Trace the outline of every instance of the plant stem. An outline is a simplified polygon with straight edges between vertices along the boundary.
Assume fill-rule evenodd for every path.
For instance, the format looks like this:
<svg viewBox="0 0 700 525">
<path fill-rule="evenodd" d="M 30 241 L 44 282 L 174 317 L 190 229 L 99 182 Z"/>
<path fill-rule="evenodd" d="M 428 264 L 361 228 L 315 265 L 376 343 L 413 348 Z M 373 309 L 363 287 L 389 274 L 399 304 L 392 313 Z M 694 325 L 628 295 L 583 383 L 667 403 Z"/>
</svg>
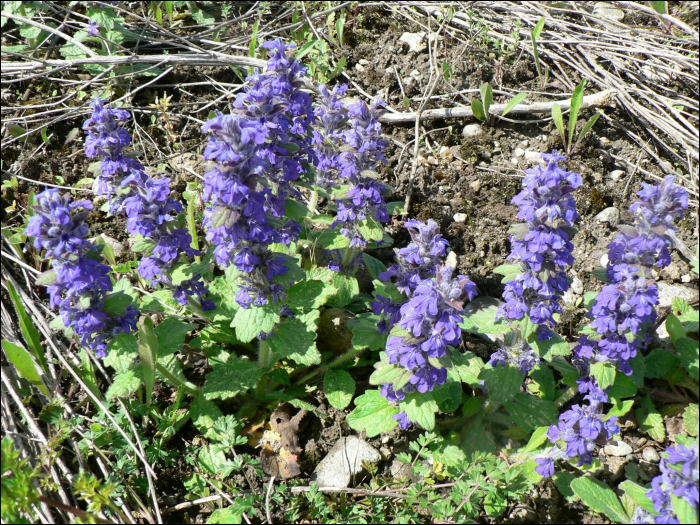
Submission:
<svg viewBox="0 0 700 525">
<path fill-rule="evenodd" d="M 318 200 L 318 191 L 314 190 L 311 193 L 311 194 L 308 206 L 308 208 L 313 216 L 314 215 L 317 214 L 316 208 Z"/>
<path fill-rule="evenodd" d="M 565 404 L 573 398 L 578 392 L 578 386 L 572 386 L 558 398 L 557 398 L 555 402 L 557 409 L 559 409 Z"/>
<path fill-rule="evenodd" d="M 343 269 L 344 269 L 348 268 L 351 262 L 355 255 L 356 251 L 355 249 L 348 247 L 343 257 L 342 268 Z"/>
<path fill-rule="evenodd" d="M 172 384 L 179 388 L 183 388 L 185 390 L 196 397 L 200 394 L 200 390 L 182 381 L 166 369 L 162 364 L 156 363 L 156 369 Z"/>
</svg>

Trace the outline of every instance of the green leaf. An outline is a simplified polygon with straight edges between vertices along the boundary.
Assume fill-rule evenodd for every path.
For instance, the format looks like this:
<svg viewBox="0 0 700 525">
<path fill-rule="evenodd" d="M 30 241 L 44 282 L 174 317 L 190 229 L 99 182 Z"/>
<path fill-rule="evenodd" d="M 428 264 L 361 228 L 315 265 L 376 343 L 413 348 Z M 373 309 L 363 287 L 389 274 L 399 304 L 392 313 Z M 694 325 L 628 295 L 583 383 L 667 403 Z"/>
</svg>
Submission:
<svg viewBox="0 0 700 525">
<path fill-rule="evenodd" d="M 538 22 L 532 32 L 533 41 L 534 40 L 538 40 L 543 29 L 545 24 L 545 17 L 542 17 Z"/>
<path fill-rule="evenodd" d="M 316 335 L 315 331 L 310 331 L 308 326 L 300 319 L 287 318 L 278 325 L 273 334 L 274 335 L 266 340 L 273 352 L 272 364 L 282 358 L 290 358 L 299 364 L 309 366 L 321 363 L 321 356 L 315 344 Z"/>
<path fill-rule="evenodd" d="M 127 372 L 119 374 L 116 376 L 112 384 L 105 394 L 105 399 L 109 401 L 119 397 L 126 397 L 137 391 L 142 382 L 142 378 L 137 374 L 135 370 L 128 370 Z"/>
<path fill-rule="evenodd" d="M 26 379 L 42 392 L 46 396 L 50 398 L 52 397 L 41 376 L 40 370 L 29 352 L 22 346 L 7 340 L 2 340 L 2 345 L 10 362 L 12 362 L 20 376 Z"/>
<path fill-rule="evenodd" d="M 463 393 L 461 383 L 453 381 L 447 381 L 449 382 L 435 388 L 432 393 L 434 398 L 442 412 L 449 414 L 454 413 L 459 407 L 462 401 Z"/>
<path fill-rule="evenodd" d="M 662 14 L 666 14 L 668 11 L 668 1 L 650 0 L 649 3 L 651 6 L 657 13 Z M 682 520 L 681 523 L 685 523 Z"/>
<path fill-rule="evenodd" d="M 386 266 L 382 262 L 371 256 L 363 252 L 362 256 L 366 266 L 371 276 L 375 279 L 379 279 L 380 274 L 387 271 Z"/>
<path fill-rule="evenodd" d="M 371 313 L 363 313 L 347 321 L 347 326 L 353 334 L 352 345 L 356 348 L 363 348 L 367 347 L 371 350 L 379 350 L 384 348 L 387 340 L 387 334 L 380 334 L 377 328 L 379 317 Z"/>
<path fill-rule="evenodd" d="M 635 396 L 637 393 L 637 387 L 634 383 L 631 378 L 624 374 L 616 374 L 614 383 L 607 392 L 611 400 L 611 402 L 616 403 L 625 398 L 629 398 Z"/>
<path fill-rule="evenodd" d="M 37 361 L 39 365 L 45 373 L 49 373 L 43 347 L 41 345 L 40 335 L 31 318 L 27 313 L 24 305 L 20 297 L 12 283 L 8 279 L 7 286 L 11 298 L 17 312 L 21 330 L 24 337 L 28 344 L 29 350 Z"/>
<path fill-rule="evenodd" d="M 158 356 L 159 345 L 157 336 L 153 329 L 152 321 L 148 317 L 142 316 L 138 323 L 139 337 L 138 347 L 142 365 L 144 380 L 146 387 L 146 403 L 150 407 L 153 390 L 155 382 L 155 367 Z"/>
<path fill-rule="evenodd" d="M 579 379 L 580 375 L 577 369 L 572 365 L 566 361 L 561 357 L 555 357 L 550 364 L 553 368 L 563 375 L 563 383 L 569 386 L 578 386 L 577 379 Z"/>
<path fill-rule="evenodd" d="M 495 368 L 484 368 L 479 375 L 479 379 L 484 380 L 486 386 L 489 390 L 489 396 L 496 401 L 503 403 L 510 401 L 520 392 L 520 388 L 524 381 L 524 376 L 517 368 L 510 366 L 503 366 Z"/>
<path fill-rule="evenodd" d="M 492 89 L 489 83 L 483 83 L 480 88 L 482 98 L 484 113 L 487 117 L 487 120 L 490 111 L 490 107 L 493 101 L 493 94 Z"/>
<path fill-rule="evenodd" d="M 663 418 L 656 409 L 648 394 L 647 397 L 643 399 L 642 406 L 636 410 L 636 415 L 640 425 L 639 429 L 645 432 L 654 439 L 659 442 L 663 442 L 665 440 L 666 434 Z"/>
<path fill-rule="evenodd" d="M 225 400 L 247 392 L 251 389 L 256 388 L 264 373 L 263 369 L 255 362 L 231 354 L 225 356 L 212 358 L 213 370 L 206 376 L 207 380 L 203 390 L 206 400 L 219 399 Z"/>
<path fill-rule="evenodd" d="M 111 316 L 119 316 L 124 315 L 128 306 L 132 303 L 132 297 L 121 290 L 117 292 L 107 294 L 104 300 L 104 311 Z"/>
<path fill-rule="evenodd" d="M 571 487 L 571 483 L 576 477 L 575 475 L 567 472 L 557 472 L 554 477 L 555 484 L 557 488 L 560 493 L 567 501 L 571 503 L 578 502 L 579 498 L 574 492 Z"/>
<path fill-rule="evenodd" d="M 448 377 L 455 381 L 464 383 L 475 386 L 479 386 L 479 375 L 484 365 L 483 360 L 471 352 L 461 353 L 457 351 L 453 351 L 452 356 L 452 366 L 448 368 Z"/>
<path fill-rule="evenodd" d="M 532 434 L 530 440 L 522 452 L 524 454 L 528 454 L 533 452 L 541 447 L 548 439 L 548 434 L 549 426 L 544 426 L 536 429 Z"/>
<path fill-rule="evenodd" d="M 273 252 L 271 255 L 275 258 L 281 258 L 285 259 L 284 265 L 287 267 L 287 272 L 281 275 L 274 277 L 274 281 L 286 287 L 290 287 L 292 282 L 300 282 L 306 279 L 307 276 L 305 270 L 301 268 L 299 264 L 300 256 L 295 256 L 284 253 Z"/>
<path fill-rule="evenodd" d="M 631 499 L 638 506 L 652 513 L 656 514 L 654 508 L 653 502 L 648 498 L 646 494 L 649 490 L 630 480 L 624 480 L 619 486 Z"/>
<path fill-rule="evenodd" d="M 603 514 L 608 518 L 618 523 L 629 523 L 630 519 L 614 491 L 604 483 L 596 479 L 588 477 L 580 477 L 575 479 L 571 483 L 571 488 L 581 499 L 586 505 L 596 512 Z"/>
<path fill-rule="evenodd" d="M 533 335 L 528 341 L 530 345 L 536 350 L 542 359 L 551 362 L 554 356 L 567 356 L 571 353 L 569 343 L 560 335 L 554 332 L 550 339 L 539 341 L 536 335 Z"/>
<path fill-rule="evenodd" d="M 667 372 L 678 365 L 679 361 L 674 355 L 663 349 L 653 349 L 644 359 L 646 369 L 645 376 L 649 378 L 661 378 L 665 377 Z"/>
<path fill-rule="evenodd" d="M 206 436 L 213 434 L 215 435 L 213 428 L 215 422 L 224 416 L 221 410 L 211 401 L 200 395 L 193 400 L 190 410 L 192 421 L 199 431 Z"/>
<path fill-rule="evenodd" d="M 212 311 L 205 312 L 206 316 L 214 321 L 226 321 L 230 324 L 231 319 L 235 318 L 236 312 L 241 308 L 235 299 L 237 288 L 224 276 L 218 276 L 209 283 L 207 287 L 214 296 L 215 301 L 217 308 Z"/>
<path fill-rule="evenodd" d="M 262 306 L 252 306 L 246 309 L 242 308 L 238 310 L 230 326 L 236 330 L 236 335 L 242 342 L 246 343 L 252 341 L 261 332 L 271 333 L 275 325 L 280 319 L 280 305 L 276 303 L 269 303 Z"/>
<path fill-rule="evenodd" d="M 584 137 L 597 121 L 602 113 L 597 113 L 591 117 L 587 122 L 576 140 L 576 144 L 580 143 Z"/>
<path fill-rule="evenodd" d="M 698 342 L 699 341 L 684 337 L 679 339 L 675 343 L 676 348 L 682 365 L 691 376 L 697 378 L 699 371 L 699 361 Z"/>
<path fill-rule="evenodd" d="M 232 524 L 237 525 L 242 523 L 242 512 L 233 506 L 229 506 L 229 507 L 217 509 L 211 514 L 207 521 L 208 524 Z"/>
<path fill-rule="evenodd" d="M 368 437 L 373 437 L 378 435 L 382 432 L 388 432 L 396 426 L 397 421 L 393 419 L 394 415 L 399 413 L 398 407 L 389 404 L 388 400 L 382 396 L 378 390 L 371 390 L 355 399 L 356 408 L 348 415 L 346 419 L 350 427 L 358 431 L 366 430 Z"/>
<path fill-rule="evenodd" d="M 596 362 L 590 367 L 591 373 L 597 380 L 600 388 L 604 390 L 613 385 L 615 381 L 617 372 L 615 366 L 609 362 Z"/>
<path fill-rule="evenodd" d="M 556 102 L 552 108 L 552 114 L 553 120 L 562 138 L 562 141 L 564 141 L 566 137 L 561 108 Z M 564 146 L 566 147 L 566 143 Z"/>
<path fill-rule="evenodd" d="M 686 333 L 683 326 L 677 317 L 673 314 L 669 314 L 665 322 L 665 326 L 674 344 L 676 344 L 679 339 L 686 337 Z"/>
<path fill-rule="evenodd" d="M 671 495 L 671 499 L 674 513 L 677 515 L 679 523 L 686 524 L 698 524 L 698 514 L 696 509 L 692 507 L 690 503 L 685 498 Z"/>
<path fill-rule="evenodd" d="M 400 409 L 406 412 L 409 419 L 414 423 L 420 424 L 426 430 L 432 430 L 435 426 L 435 414 L 438 410 L 438 406 L 431 393 L 429 392 L 422 393 L 418 392 L 407 393 L 404 400 L 400 402 Z"/>
<path fill-rule="evenodd" d="M 384 229 L 379 222 L 372 218 L 368 218 L 358 223 L 358 230 L 366 240 L 371 241 L 381 241 L 384 236 Z"/>
<path fill-rule="evenodd" d="M 334 271 L 333 283 L 337 291 L 335 295 L 329 304 L 332 307 L 342 308 L 353 302 L 354 298 L 360 293 L 359 284 L 355 277 L 342 274 Z"/>
<path fill-rule="evenodd" d="M 522 273 L 522 269 L 520 265 L 510 265 L 502 265 L 495 268 L 492 272 L 505 276 L 501 281 L 502 284 L 512 281 L 519 275 Z"/>
<path fill-rule="evenodd" d="M 505 117 L 505 115 L 511 111 L 514 107 L 527 97 L 527 93 L 520 93 L 517 95 L 508 103 L 501 116 Z"/>
<path fill-rule="evenodd" d="M 493 334 L 506 333 L 513 330 L 510 326 L 500 321 L 498 323 L 494 320 L 497 314 L 497 309 L 493 308 L 488 308 L 474 312 L 470 317 L 464 317 L 463 323 L 458 324 L 462 329 L 470 333 Z"/>
<path fill-rule="evenodd" d="M 619 418 L 626 414 L 630 411 L 634 404 L 634 400 L 627 400 L 619 402 L 619 400 L 612 409 L 608 413 L 605 419 L 606 420 L 610 419 L 610 417 L 615 416 Z"/>
<path fill-rule="evenodd" d="M 122 334 L 113 339 L 108 345 L 108 354 L 103 361 L 105 365 L 113 367 L 118 373 L 126 373 L 133 365 L 139 353 L 137 340 L 134 334 Z"/>
<path fill-rule="evenodd" d="M 158 354 L 161 356 L 168 355 L 181 350 L 183 347 L 186 334 L 195 329 L 197 325 L 188 323 L 176 318 L 168 318 L 154 329 L 158 339 Z"/>
<path fill-rule="evenodd" d="M 697 404 L 691 404 L 686 407 L 683 414 L 684 428 L 687 433 L 692 436 L 697 437 L 699 433 L 699 410 Z"/>
<path fill-rule="evenodd" d="M 558 419 L 559 413 L 557 408 L 554 402 L 541 399 L 535 396 L 529 395 L 523 392 L 518 392 L 513 399 L 508 400 L 503 403 L 506 409 L 514 419 L 517 425 L 530 432 L 536 428 L 553 424 Z"/>
<path fill-rule="evenodd" d="M 462 439 L 461 447 L 468 459 L 470 461 L 473 455 L 478 452 L 495 453 L 496 449 L 496 444 L 488 427 L 485 423 L 484 415 L 480 414 L 472 419 L 465 431 L 463 441 Z"/>
<path fill-rule="evenodd" d="M 344 410 L 350 403 L 354 394 L 356 387 L 355 381 L 349 373 L 343 370 L 332 370 L 328 370 L 324 378 L 324 391 L 329 402 L 332 406 L 339 410 Z"/>
<path fill-rule="evenodd" d="M 548 366 L 543 363 L 538 367 L 531 371 L 529 375 L 538 387 L 539 397 L 546 400 L 553 401 L 556 396 L 556 383 L 553 372 Z"/>
<path fill-rule="evenodd" d="M 322 245 L 328 250 L 345 248 L 349 247 L 350 242 L 348 238 L 343 235 L 340 231 L 328 227 L 320 232 L 312 232 L 312 238 L 315 237 L 318 243 Z"/>
<path fill-rule="evenodd" d="M 567 143 L 570 147 L 573 143 L 573 138 L 578 117 L 578 114 L 581 108 L 583 99 L 583 93 L 587 80 L 583 79 L 581 83 L 575 88 L 572 95 L 569 119 L 569 134 Z"/>
<path fill-rule="evenodd" d="M 692 310 L 683 314 L 678 317 L 679 321 L 682 323 L 685 330 L 687 334 L 694 333 L 698 333 L 700 329 L 700 312 Z"/>
<path fill-rule="evenodd" d="M 486 117 L 483 106 L 482 102 L 474 98 L 471 103 L 472 112 L 476 118 L 482 121 L 486 121 Z"/>
<path fill-rule="evenodd" d="M 324 304 L 335 292 L 333 286 L 329 283 L 314 279 L 300 282 L 296 284 L 288 290 L 288 306 L 294 310 L 298 310 L 307 311 L 318 308 Z"/>
<path fill-rule="evenodd" d="M 593 306 L 595 305 L 597 296 L 599 292 L 591 291 L 585 293 L 583 297 L 585 306 L 589 311 L 592 310 Z"/>
<path fill-rule="evenodd" d="M 388 383 L 397 384 L 395 388 L 399 388 L 411 377 L 405 378 L 408 372 L 405 368 L 398 365 L 389 363 L 388 359 L 384 358 L 374 364 L 375 371 L 371 375 L 369 380 L 370 384 L 376 386 Z"/>
</svg>

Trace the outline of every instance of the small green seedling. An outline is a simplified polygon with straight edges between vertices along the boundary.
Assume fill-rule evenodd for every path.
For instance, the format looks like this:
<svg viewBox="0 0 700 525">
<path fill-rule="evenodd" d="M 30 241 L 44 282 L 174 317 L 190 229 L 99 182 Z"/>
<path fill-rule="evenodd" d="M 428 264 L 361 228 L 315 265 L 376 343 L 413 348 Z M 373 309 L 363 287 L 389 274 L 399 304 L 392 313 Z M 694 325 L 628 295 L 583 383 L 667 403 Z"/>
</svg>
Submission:
<svg viewBox="0 0 700 525">
<path fill-rule="evenodd" d="M 493 101 L 493 94 L 492 89 L 489 83 L 483 83 L 480 89 L 482 98 L 483 100 L 473 99 L 471 105 L 474 116 L 490 125 L 491 122 L 490 107 Z M 527 94 L 525 93 L 519 93 L 509 102 L 500 116 L 503 117 L 515 107 L 519 103 L 526 98 Z"/>
<path fill-rule="evenodd" d="M 575 89 L 572 96 L 570 107 L 569 127 L 568 138 L 565 132 L 561 107 L 555 103 L 552 109 L 552 116 L 556 126 L 561 136 L 566 155 L 570 156 L 575 148 L 581 141 L 586 134 L 593 126 L 600 116 L 598 112 L 590 118 L 579 135 L 575 143 L 573 141 L 575 129 L 578 118 L 578 114 L 582 106 L 583 98 L 583 92 L 586 82 L 585 78 Z"/>
<path fill-rule="evenodd" d="M 549 67 L 545 64 L 540 62 L 539 52 L 538 51 L 537 42 L 544 27 L 546 18 L 542 17 L 537 24 L 532 32 L 532 36 L 533 50 L 537 72 L 540 79 L 540 83 L 542 90 L 547 83 L 549 76 Z"/>
</svg>

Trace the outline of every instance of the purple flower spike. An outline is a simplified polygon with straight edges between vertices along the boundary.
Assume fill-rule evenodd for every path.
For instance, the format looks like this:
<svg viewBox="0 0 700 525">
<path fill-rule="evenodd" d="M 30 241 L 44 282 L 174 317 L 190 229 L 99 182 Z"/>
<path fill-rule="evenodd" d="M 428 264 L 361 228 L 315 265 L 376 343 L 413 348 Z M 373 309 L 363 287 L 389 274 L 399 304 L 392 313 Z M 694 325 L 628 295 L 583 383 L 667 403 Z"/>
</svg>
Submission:
<svg viewBox="0 0 700 525">
<path fill-rule="evenodd" d="M 573 223 L 579 218 L 572 193 L 582 182 L 580 174 L 563 170 L 557 163 L 565 158 L 555 153 L 543 154 L 542 158 L 548 162 L 546 167 L 539 166 L 525 171 L 528 175 L 523 182 L 523 190 L 511 200 L 520 207 L 518 218 L 528 223 L 513 226 L 511 240 L 513 249 L 509 259 L 519 261 L 524 271 L 506 285 L 503 295 L 505 302 L 499 310 L 499 316 L 511 320 L 522 319 L 527 313 L 534 324 L 540 325 L 539 334 L 540 340 L 551 338 L 551 328 L 555 325 L 554 314 L 561 313 L 560 297 L 569 288 L 564 267 L 574 263 L 572 254 L 573 246 L 570 239 L 574 232 Z"/>
<path fill-rule="evenodd" d="M 681 523 L 673 510 L 672 495 L 684 499 L 697 510 L 699 497 L 698 489 L 699 483 L 699 470 L 698 445 L 686 446 L 680 445 L 667 449 L 669 460 L 662 459 L 660 465 L 660 474 L 651 480 L 652 489 L 647 492 L 647 496 L 654 504 L 654 510 L 660 515 L 654 518 L 656 523 Z"/>
</svg>

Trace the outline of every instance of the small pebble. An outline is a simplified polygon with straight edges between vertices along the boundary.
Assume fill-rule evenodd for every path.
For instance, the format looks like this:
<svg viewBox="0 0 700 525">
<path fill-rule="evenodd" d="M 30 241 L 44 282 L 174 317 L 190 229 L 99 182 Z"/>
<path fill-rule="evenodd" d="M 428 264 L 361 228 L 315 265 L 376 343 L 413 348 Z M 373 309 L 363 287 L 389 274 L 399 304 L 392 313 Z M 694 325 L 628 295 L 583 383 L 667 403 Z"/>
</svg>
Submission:
<svg viewBox="0 0 700 525">
<path fill-rule="evenodd" d="M 518 159 L 514 157 L 510 159 L 512 164 L 517 166 L 518 164 Z"/>
<path fill-rule="evenodd" d="M 681 277 L 681 282 L 684 283 L 690 283 L 692 279 L 691 275 L 690 274 L 686 274 Z"/>
<path fill-rule="evenodd" d="M 613 441 L 604 447 L 604 451 L 606 455 L 610 456 L 619 457 L 624 457 L 633 452 L 632 446 L 623 441 Z"/>
<path fill-rule="evenodd" d="M 626 172 L 623 170 L 615 170 L 609 173 L 612 180 L 616 182 L 620 180 L 621 178 L 625 176 Z"/>
<path fill-rule="evenodd" d="M 470 184 L 470 188 L 476 193 L 478 193 L 480 190 L 482 186 L 482 184 L 481 180 L 477 180 L 471 183 Z"/>
<path fill-rule="evenodd" d="M 600 264 L 602 268 L 607 268 L 608 262 L 609 262 L 609 258 L 607 253 L 603 254 L 600 260 Z"/>
<path fill-rule="evenodd" d="M 465 223 L 467 219 L 467 215 L 464 213 L 455 213 L 453 217 L 454 221 L 458 223 Z"/>
<path fill-rule="evenodd" d="M 526 150 L 524 156 L 525 156 L 525 160 L 529 162 L 539 162 L 542 160 L 541 157 L 541 153 L 536 151 L 528 150 Z"/>
<path fill-rule="evenodd" d="M 581 295 L 583 292 L 583 285 L 582 281 L 578 278 L 574 278 L 572 282 L 571 289 L 574 294 Z"/>
<path fill-rule="evenodd" d="M 464 138 L 470 138 L 482 135 L 484 132 L 480 124 L 467 124 L 463 129 L 462 134 Z"/>
<path fill-rule="evenodd" d="M 520 144 L 521 147 L 523 148 L 527 148 L 530 144 L 529 140 L 523 140 Z"/>
<path fill-rule="evenodd" d="M 601 222 L 608 223 L 611 227 L 615 227 L 619 223 L 620 217 L 620 211 L 614 207 L 610 207 L 605 209 L 599 213 L 595 216 L 595 220 Z"/>
<path fill-rule="evenodd" d="M 525 153 L 525 150 L 521 148 L 516 148 L 514 151 L 514 155 L 517 157 L 523 157 Z"/>
<path fill-rule="evenodd" d="M 660 457 L 658 453 L 654 447 L 647 447 L 643 449 L 642 456 L 645 461 L 652 463 L 657 463 L 660 461 Z"/>
<path fill-rule="evenodd" d="M 606 146 L 610 144 L 610 140 L 606 137 L 599 137 L 599 141 L 601 145 Z"/>
</svg>

